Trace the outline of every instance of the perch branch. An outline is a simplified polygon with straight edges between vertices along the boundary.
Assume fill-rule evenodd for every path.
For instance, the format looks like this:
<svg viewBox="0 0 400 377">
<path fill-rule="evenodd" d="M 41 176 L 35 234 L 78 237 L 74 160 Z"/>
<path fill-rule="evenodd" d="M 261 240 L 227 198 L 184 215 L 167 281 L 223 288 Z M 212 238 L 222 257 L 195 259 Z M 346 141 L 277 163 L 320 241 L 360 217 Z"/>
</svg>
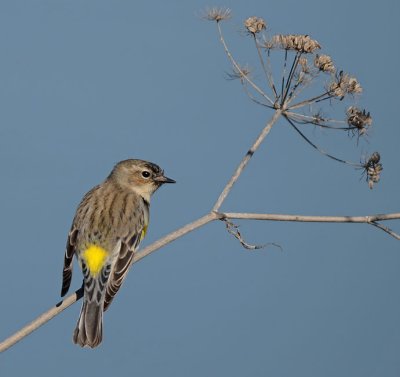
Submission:
<svg viewBox="0 0 400 377">
<path fill-rule="evenodd" d="M 217 212 L 228 195 L 232 188 L 235 183 L 249 162 L 251 158 L 262 142 L 268 134 L 272 127 L 279 117 L 281 115 L 282 111 L 278 109 L 259 135 L 251 147 L 241 161 L 231 178 L 226 185 L 216 202 L 211 211 Z"/>
<path fill-rule="evenodd" d="M 400 240 L 400 236 L 376 221 L 383 221 L 400 219 L 400 213 L 381 214 L 377 214 L 365 216 L 314 216 L 255 213 L 230 213 L 210 212 L 210 213 L 172 232 L 136 253 L 132 263 L 135 263 L 160 248 L 192 231 L 201 227 L 214 220 L 234 219 L 251 220 L 278 221 L 305 222 L 346 223 L 366 223 L 383 230 L 398 240 Z M 0 352 L 3 352 L 34 331 L 77 301 L 82 298 L 82 290 L 81 288 L 41 315 L 11 336 L 0 343 Z"/>
</svg>

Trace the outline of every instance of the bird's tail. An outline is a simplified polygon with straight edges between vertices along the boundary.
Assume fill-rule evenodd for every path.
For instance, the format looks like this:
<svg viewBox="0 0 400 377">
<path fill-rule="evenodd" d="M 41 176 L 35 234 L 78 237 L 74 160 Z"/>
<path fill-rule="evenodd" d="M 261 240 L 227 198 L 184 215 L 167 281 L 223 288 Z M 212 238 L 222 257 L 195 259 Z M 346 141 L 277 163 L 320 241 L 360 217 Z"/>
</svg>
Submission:
<svg viewBox="0 0 400 377">
<path fill-rule="evenodd" d="M 78 345 L 82 347 L 89 346 L 87 347 L 93 348 L 97 347 L 102 341 L 103 323 L 103 303 L 88 302 L 84 299 L 79 318 L 73 336 L 73 342 Z"/>
</svg>

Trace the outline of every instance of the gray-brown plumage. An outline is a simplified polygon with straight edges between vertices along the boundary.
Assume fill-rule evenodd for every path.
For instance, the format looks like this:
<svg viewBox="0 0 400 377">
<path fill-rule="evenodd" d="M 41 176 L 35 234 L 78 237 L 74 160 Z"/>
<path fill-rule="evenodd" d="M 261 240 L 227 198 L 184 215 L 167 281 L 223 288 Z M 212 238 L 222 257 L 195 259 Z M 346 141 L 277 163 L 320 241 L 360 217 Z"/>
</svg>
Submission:
<svg viewBox="0 0 400 377">
<path fill-rule="evenodd" d="M 164 176 L 163 170 L 155 164 L 141 160 L 132 159 L 119 162 L 105 181 L 91 190 L 85 195 L 77 209 L 68 238 L 64 260 L 63 279 L 61 296 L 65 295 L 69 288 L 72 276 L 73 256 L 77 257 L 84 276 L 84 294 L 82 307 L 77 325 L 73 335 L 73 342 L 81 346 L 96 347 L 102 342 L 102 323 L 103 313 L 109 306 L 122 284 L 130 266 L 136 249 L 146 233 L 149 219 L 149 205 L 151 196 L 163 183 L 174 183 L 175 181 Z"/>
</svg>

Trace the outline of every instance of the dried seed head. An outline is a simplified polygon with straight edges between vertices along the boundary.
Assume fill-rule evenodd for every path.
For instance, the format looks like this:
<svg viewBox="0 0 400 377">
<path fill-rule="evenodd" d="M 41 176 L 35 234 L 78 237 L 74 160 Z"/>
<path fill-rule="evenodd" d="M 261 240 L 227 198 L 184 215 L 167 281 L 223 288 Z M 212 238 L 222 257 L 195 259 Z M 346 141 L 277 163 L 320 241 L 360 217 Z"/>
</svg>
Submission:
<svg viewBox="0 0 400 377">
<path fill-rule="evenodd" d="M 320 111 L 312 115 L 313 119 L 312 118 L 313 123 L 317 125 L 325 123 L 327 121 L 323 116 L 321 112 Z"/>
<path fill-rule="evenodd" d="M 259 42 L 260 46 L 269 50 L 277 47 L 275 42 L 274 37 L 270 39 L 263 35 L 261 41 L 259 39 Z"/>
<path fill-rule="evenodd" d="M 310 66 L 308 65 L 308 61 L 306 57 L 301 57 L 299 60 L 299 65 L 303 73 L 308 74 L 311 72 Z"/>
<path fill-rule="evenodd" d="M 377 165 L 376 163 L 373 167 L 369 167 L 367 171 L 368 181 L 368 185 L 371 190 L 376 182 L 377 183 L 378 183 L 380 179 L 380 175 L 383 169 L 382 164 L 378 163 Z"/>
<path fill-rule="evenodd" d="M 265 29 L 266 29 L 266 22 L 261 18 L 253 16 L 245 20 L 244 25 L 248 32 L 254 35 L 255 34 L 260 32 Z"/>
<path fill-rule="evenodd" d="M 284 35 L 280 34 L 273 37 L 274 44 L 278 47 L 287 50 L 295 50 L 304 53 L 311 53 L 318 49 L 322 48 L 316 40 L 312 40 L 308 35 Z"/>
<path fill-rule="evenodd" d="M 299 86 L 300 84 L 304 84 L 310 81 L 311 68 L 308 64 L 308 60 L 304 57 L 300 57 L 299 60 L 298 64 L 298 68 L 295 72 L 294 76 L 296 81 L 296 86 Z"/>
<path fill-rule="evenodd" d="M 342 98 L 347 94 L 360 94 L 362 91 L 362 86 L 358 83 L 357 79 L 341 71 L 337 77 L 336 76 L 336 81 L 331 83 L 329 87 L 329 91 L 330 91 L 332 95 Z"/>
<path fill-rule="evenodd" d="M 352 77 L 350 77 L 348 83 L 348 93 L 353 94 L 358 94 L 362 93 L 362 88 L 356 78 Z"/>
<path fill-rule="evenodd" d="M 374 185 L 374 184 L 379 182 L 381 173 L 383 169 L 383 168 L 382 164 L 378 161 L 380 161 L 380 155 L 378 152 L 374 152 L 366 161 L 363 165 L 364 171 L 367 175 L 366 179 L 368 183 L 369 188 L 372 189 Z"/>
<path fill-rule="evenodd" d="M 242 80 L 246 77 L 248 77 L 251 73 L 251 69 L 247 66 L 239 67 L 239 69 L 235 67 L 234 67 L 232 71 L 233 72 L 227 73 L 228 79 L 233 80 L 238 79 Z"/>
<path fill-rule="evenodd" d="M 320 55 L 316 54 L 314 61 L 314 66 L 321 71 L 326 72 L 334 73 L 335 72 L 335 68 L 332 60 L 330 56 L 326 55 Z"/>
<path fill-rule="evenodd" d="M 219 22 L 231 18 L 232 13 L 230 9 L 228 8 L 219 8 L 213 7 L 215 8 L 206 9 L 204 16 L 203 16 L 206 20 Z"/>
<path fill-rule="evenodd" d="M 380 159 L 380 155 L 379 152 L 374 152 L 370 157 L 368 160 L 371 164 L 374 164 L 379 163 Z"/>
<path fill-rule="evenodd" d="M 372 122 L 372 118 L 370 115 L 370 113 L 365 110 L 361 110 L 356 107 L 352 106 L 348 108 L 346 113 L 347 117 L 347 121 L 350 129 L 354 130 L 355 128 L 359 136 L 363 135 L 367 132 L 367 128 L 371 126 Z"/>
</svg>

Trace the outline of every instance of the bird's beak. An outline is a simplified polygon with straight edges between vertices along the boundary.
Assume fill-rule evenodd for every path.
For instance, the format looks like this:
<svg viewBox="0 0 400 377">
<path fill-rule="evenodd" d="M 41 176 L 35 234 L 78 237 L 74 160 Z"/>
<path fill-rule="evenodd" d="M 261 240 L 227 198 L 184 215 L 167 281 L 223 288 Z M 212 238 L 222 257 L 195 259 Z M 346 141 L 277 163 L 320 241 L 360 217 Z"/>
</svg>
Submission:
<svg viewBox="0 0 400 377">
<path fill-rule="evenodd" d="M 162 184 L 167 183 L 176 183 L 176 181 L 163 175 L 159 175 L 161 176 L 154 177 L 153 180 L 157 182 Z"/>
</svg>

